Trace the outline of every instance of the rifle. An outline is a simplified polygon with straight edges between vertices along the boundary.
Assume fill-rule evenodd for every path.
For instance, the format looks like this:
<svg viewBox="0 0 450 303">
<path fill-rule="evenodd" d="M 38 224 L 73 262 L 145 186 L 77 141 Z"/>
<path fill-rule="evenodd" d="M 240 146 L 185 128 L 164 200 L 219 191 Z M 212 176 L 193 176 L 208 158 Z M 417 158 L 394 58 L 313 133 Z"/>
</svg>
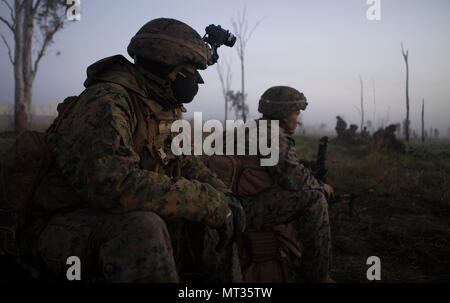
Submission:
<svg viewBox="0 0 450 303">
<path fill-rule="evenodd" d="M 319 141 L 318 152 L 316 162 L 316 168 L 315 177 L 324 183 L 326 182 L 327 169 L 326 166 L 326 154 L 328 143 L 328 137 L 324 135 Z M 349 200 L 349 216 L 352 217 L 356 214 L 355 209 L 355 200 L 360 197 L 373 193 L 375 191 L 372 189 L 367 190 L 369 191 L 364 191 L 360 193 L 356 194 L 352 192 L 350 193 L 335 195 L 327 200 L 329 205 L 338 203 L 344 200 Z"/>
<path fill-rule="evenodd" d="M 328 138 L 329 137 L 325 136 L 321 138 L 319 142 L 317 158 L 316 163 L 317 170 L 316 174 L 316 178 L 321 181 L 325 183 L 326 183 L 326 176 L 327 172 L 326 165 L 326 154 L 328 143 Z"/>
</svg>

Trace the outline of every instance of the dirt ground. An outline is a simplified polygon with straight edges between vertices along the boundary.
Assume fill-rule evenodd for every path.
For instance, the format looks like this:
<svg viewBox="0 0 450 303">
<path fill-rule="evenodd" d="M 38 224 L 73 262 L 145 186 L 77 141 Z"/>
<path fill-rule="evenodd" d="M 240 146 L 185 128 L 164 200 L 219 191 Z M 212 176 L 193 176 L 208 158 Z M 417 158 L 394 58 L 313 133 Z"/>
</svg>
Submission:
<svg viewBox="0 0 450 303">
<path fill-rule="evenodd" d="M 450 282 L 450 276 L 450 141 L 436 140 L 428 143 L 414 142 L 410 143 L 406 154 L 383 153 L 368 150 L 365 146 L 346 146 L 330 143 L 327 154 L 328 174 L 327 183 L 334 186 L 336 194 L 354 193 L 356 197 L 353 204 L 354 216 L 350 216 L 350 199 L 337 204 L 330 205 L 330 222 L 332 230 L 333 252 L 333 261 L 332 274 L 336 280 L 344 282 L 367 282 L 366 272 L 369 267 L 366 263 L 368 256 L 378 256 L 381 261 L 381 281 L 386 282 Z M 315 159 L 319 137 L 303 137 L 296 137 L 298 157 L 310 160 Z"/>
<path fill-rule="evenodd" d="M 340 282 L 367 282 L 366 272 L 369 267 L 366 263 L 368 256 L 378 256 L 381 261 L 381 282 L 450 282 L 450 140 L 436 140 L 424 144 L 417 142 L 409 143 L 407 154 L 391 154 L 368 150 L 365 146 L 346 146 L 330 143 L 327 154 L 328 175 L 327 182 L 333 186 L 336 194 L 347 194 L 352 193 L 356 195 L 352 208 L 349 199 L 330 205 L 329 211 L 333 245 L 333 261 L 332 272 L 333 278 Z M 312 160 L 316 158 L 319 137 L 297 136 L 296 140 L 298 156 L 302 159 Z M 5 154 L 7 149 L 14 141 L 14 133 L 2 132 L 0 136 L 0 160 Z"/>
</svg>

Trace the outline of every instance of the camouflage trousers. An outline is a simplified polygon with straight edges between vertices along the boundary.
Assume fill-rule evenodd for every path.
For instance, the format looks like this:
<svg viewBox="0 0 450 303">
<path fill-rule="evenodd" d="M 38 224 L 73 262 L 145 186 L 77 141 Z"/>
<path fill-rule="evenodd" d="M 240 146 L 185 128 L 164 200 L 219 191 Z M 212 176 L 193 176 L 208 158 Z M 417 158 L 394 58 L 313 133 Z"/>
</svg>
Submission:
<svg viewBox="0 0 450 303">
<path fill-rule="evenodd" d="M 136 211 L 124 214 L 111 214 L 90 209 L 83 209 L 64 214 L 53 216 L 41 233 L 37 242 L 36 253 L 42 266 L 53 275 L 64 280 L 68 267 L 66 261 L 69 256 L 76 256 L 80 258 L 82 280 L 112 282 L 174 282 L 194 280 L 231 281 L 233 273 L 231 268 L 233 253 L 231 248 L 220 254 L 216 252 L 214 248 L 218 240 L 217 232 L 203 225 L 184 222 L 166 222 L 155 213 L 146 211 Z"/>
<path fill-rule="evenodd" d="M 244 207 L 246 212 L 248 228 L 254 230 L 266 230 L 281 224 L 287 224 L 290 230 L 302 245 L 302 257 L 300 262 L 292 262 L 295 264 L 301 264 L 300 268 L 296 269 L 301 280 L 316 282 L 325 280 L 329 274 L 331 263 L 331 240 L 328 213 L 328 204 L 324 195 L 319 190 L 312 190 L 295 192 L 277 189 L 273 189 L 263 193 L 254 198 L 244 202 Z"/>
</svg>

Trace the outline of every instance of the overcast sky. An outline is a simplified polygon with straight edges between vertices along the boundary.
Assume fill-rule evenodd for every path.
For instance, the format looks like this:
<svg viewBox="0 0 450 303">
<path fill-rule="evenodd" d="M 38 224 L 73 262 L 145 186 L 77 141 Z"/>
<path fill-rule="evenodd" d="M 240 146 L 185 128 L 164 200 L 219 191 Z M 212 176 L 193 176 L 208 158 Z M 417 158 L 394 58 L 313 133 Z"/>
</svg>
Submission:
<svg viewBox="0 0 450 303">
<path fill-rule="evenodd" d="M 359 112 L 354 108 L 360 106 L 360 90 L 359 75 L 363 77 L 366 120 L 374 120 L 378 123 L 389 118 L 389 122 L 400 122 L 406 116 L 405 101 L 405 65 L 401 54 L 400 41 L 409 50 L 411 119 L 413 128 L 420 129 L 421 98 L 425 98 L 426 116 L 426 129 L 433 127 L 439 128 L 442 134 L 447 134 L 450 123 L 450 34 L 450 0 L 381 0 L 381 21 L 369 21 L 365 15 L 369 7 L 365 0 L 266 1 L 208 0 L 177 1 L 123 0 L 81 0 L 81 21 L 67 23 L 65 29 L 57 34 L 55 42 L 40 64 L 33 91 L 33 104 L 48 104 L 62 101 L 66 96 L 78 94 L 82 91 L 87 66 L 102 58 L 120 53 L 129 59 L 126 48 L 131 38 L 142 25 L 154 18 L 165 17 L 178 19 L 190 25 L 203 36 L 205 26 L 214 23 L 232 31 L 231 18 L 246 7 L 249 27 L 262 20 L 248 43 L 245 56 L 246 64 L 246 87 L 251 118 L 258 118 L 257 105 L 260 96 L 268 88 L 275 85 L 290 85 L 303 92 L 309 101 L 308 110 L 302 115 L 306 125 L 325 123 L 331 128 L 335 126 L 335 115 L 341 115 L 350 123 L 360 124 Z M 224 118 L 224 103 L 215 66 L 201 72 L 205 81 L 196 98 L 187 108 L 191 116 L 194 111 L 202 111 L 205 119 Z M 6 47 L 2 44 L 0 48 L 0 102 L 12 102 L 14 94 L 13 69 L 8 59 Z M 219 55 L 233 59 L 233 90 L 239 90 L 241 81 L 239 62 L 235 48 L 220 47 Z M 0 30 L 11 42 L 13 38 L 4 25 L 0 23 Z M 0 15 L 6 18 L 9 14 L 5 5 L 0 2 Z M 376 94 L 376 113 L 374 105 L 373 82 Z"/>
</svg>

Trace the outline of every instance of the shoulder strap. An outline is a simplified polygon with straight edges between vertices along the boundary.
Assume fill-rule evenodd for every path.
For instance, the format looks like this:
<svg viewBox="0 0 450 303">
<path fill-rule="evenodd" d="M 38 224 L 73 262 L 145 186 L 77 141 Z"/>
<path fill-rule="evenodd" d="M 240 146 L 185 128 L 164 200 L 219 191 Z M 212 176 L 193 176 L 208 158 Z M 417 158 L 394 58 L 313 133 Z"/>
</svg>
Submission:
<svg viewBox="0 0 450 303">
<path fill-rule="evenodd" d="M 152 123 L 151 119 L 152 113 L 148 106 L 144 105 L 141 100 L 138 100 L 137 94 L 132 91 L 127 90 L 130 97 L 131 103 L 134 108 L 137 118 L 137 124 L 133 134 L 133 140 L 136 150 L 140 150 L 145 147 L 150 153 L 153 157 L 153 151 L 152 147 L 156 136 L 156 122 Z"/>
</svg>

